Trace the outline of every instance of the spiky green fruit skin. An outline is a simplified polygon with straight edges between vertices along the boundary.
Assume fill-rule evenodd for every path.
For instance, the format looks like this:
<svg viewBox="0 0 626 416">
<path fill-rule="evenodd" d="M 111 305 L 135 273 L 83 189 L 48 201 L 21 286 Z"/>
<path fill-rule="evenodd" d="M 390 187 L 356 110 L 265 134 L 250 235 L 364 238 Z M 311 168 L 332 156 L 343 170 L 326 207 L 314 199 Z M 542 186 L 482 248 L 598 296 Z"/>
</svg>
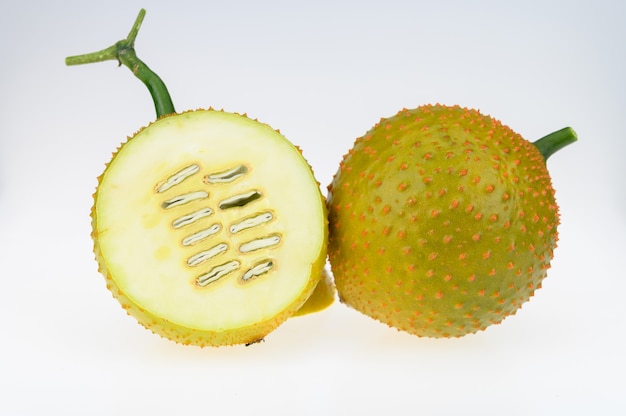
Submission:
<svg viewBox="0 0 626 416">
<path fill-rule="evenodd" d="M 458 337 L 482 330 L 516 312 L 537 290 L 546 276 L 557 242 L 558 208 L 544 158 L 534 145 L 498 121 L 477 111 L 456 106 L 428 105 L 412 110 L 403 110 L 389 119 L 383 119 L 364 136 L 356 140 L 353 148 L 345 155 L 329 189 L 329 258 L 340 299 L 346 304 L 369 316 L 398 329 L 420 336 L 435 337 Z"/>
</svg>

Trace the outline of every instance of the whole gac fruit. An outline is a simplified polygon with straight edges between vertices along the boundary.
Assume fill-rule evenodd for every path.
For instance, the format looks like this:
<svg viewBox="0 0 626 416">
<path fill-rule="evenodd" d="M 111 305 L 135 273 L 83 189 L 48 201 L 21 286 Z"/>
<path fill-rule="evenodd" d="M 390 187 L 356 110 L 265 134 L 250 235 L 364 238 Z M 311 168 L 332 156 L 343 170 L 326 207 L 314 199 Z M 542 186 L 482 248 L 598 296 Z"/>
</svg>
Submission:
<svg viewBox="0 0 626 416">
<path fill-rule="evenodd" d="M 390 326 L 419 336 L 440 337 L 457 337 L 482 330 L 516 312 L 540 287 L 550 265 L 557 242 L 559 211 L 545 161 L 555 151 L 577 139 L 574 131 L 567 127 L 532 144 L 500 122 L 475 110 L 454 106 L 428 105 L 411 110 L 404 109 L 389 119 L 383 119 L 365 135 L 357 139 L 353 147 L 345 156 L 329 188 L 328 202 L 330 227 L 329 257 L 340 298 L 344 303 Z"/>
</svg>

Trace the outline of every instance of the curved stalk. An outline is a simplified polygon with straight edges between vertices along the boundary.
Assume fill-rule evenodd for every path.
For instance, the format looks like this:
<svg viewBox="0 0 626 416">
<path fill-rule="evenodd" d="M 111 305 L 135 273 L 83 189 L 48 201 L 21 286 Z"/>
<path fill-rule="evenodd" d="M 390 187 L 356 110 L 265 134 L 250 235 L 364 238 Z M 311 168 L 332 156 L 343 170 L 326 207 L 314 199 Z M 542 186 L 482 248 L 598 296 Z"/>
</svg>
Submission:
<svg viewBox="0 0 626 416">
<path fill-rule="evenodd" d="M 74 56 L 67 57 L 65 61 L 66 65 L 78 65 L 105 61 L 108 60 L 116 60 L 121 65 L 128 67 L 134 75 L 144 83 L 148 89 L 152 97 L 155 107 L 157 118 L 170 114 L 175 113 L 175 109 L 168 91 L 162 79 L 137 57 L 134 47 L 134 43 L 145 14 L 145 10 L 141 9 L 135 21 L 127 38 L 120 40 L 113 45 L 105 49 L 95 52 Z"/>
<path fill-rule="evenodd" d="M 553 154 L 564 147 L 577 141 L 577 133 L 570 127 L 566 127 L 562 129 L 549 134 L 538 140 L 532 143 L 538 148 L 546 161 L 552 154 Z"/>
</svg>

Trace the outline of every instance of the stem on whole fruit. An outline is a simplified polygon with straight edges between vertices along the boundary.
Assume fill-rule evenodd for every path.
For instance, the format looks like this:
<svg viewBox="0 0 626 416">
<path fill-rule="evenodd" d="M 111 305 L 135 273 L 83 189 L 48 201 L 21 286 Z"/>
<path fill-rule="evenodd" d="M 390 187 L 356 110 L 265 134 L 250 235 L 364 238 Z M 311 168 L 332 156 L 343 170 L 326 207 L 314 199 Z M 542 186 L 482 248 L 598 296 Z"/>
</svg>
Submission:
<svg viewBox="0 0 626 416">
<path fill-rule="evenodd" d="M 152 97 L 155 107 L 157 118 L 169 114 L 175 113 L 175 109 L 172 102 L 170 95 L 164 83 L 159 76 L 155 73 L 142 61 L 137 56 L 134 47 L 134 42 L 146 12 L 144 9 L 141 9 L 127 38 L 119 41 L 113 45 L 103 50 L 91 53 L 67 57 L 65 61 L 66 65 L 76 65 L 100 62 L 108 60 L 115 60 L 129 68 L 137 78 L 139 78 L 147 87 Z"/>
<path fill-rule="evenodd" d="M 532 143 L 538 148 L 546 161 L 554 153 L 566 146 L 577 141 L 577 134 L 571 127 L 567 127 L 549 134 L 538 140 Z"/>
</svg>

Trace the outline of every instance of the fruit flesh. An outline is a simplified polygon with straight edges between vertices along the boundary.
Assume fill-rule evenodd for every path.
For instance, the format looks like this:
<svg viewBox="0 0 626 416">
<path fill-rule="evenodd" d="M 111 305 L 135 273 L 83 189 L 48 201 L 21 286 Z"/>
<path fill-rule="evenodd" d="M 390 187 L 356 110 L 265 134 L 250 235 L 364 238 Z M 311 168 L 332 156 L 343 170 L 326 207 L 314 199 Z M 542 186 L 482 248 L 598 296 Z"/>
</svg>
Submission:
<svg viewBox="0 0 626 416">
<path fill-rule="evenodd" d="M 382 121 L 357 142 L 345 157 L 329 189 L 328 201 L 330 228 L 329 256 L 339 295 L 343 302 L 368 315 L 395 328 L 421 336 L 441 337 L 460 336 L 481 330 L 515 312 L 530 298 L 546 276 L 557 240 L 558 209 L 544 159 L 538 149 L 499 122 L 474 110 L 436 105 L 401 111 L 395 116 Z"/>
<path fill-rule="evenodd" d="M 214 345 L 252 342 L 262 338 L 295 312 L 311 294 L 319 281 L 325 260 L 326 230 L 325 207 L 317 184 L 308 165 L 298 150 L 281 135 L 268 126 L 236 114 L 208 110 L 183 113 L 162 118 L 138 133 L 117 152 L 100 179 L 92 215 L 97 259 L 112 291 L 128 312 L 154 332 L 183 343 Z"/>
</svg>

